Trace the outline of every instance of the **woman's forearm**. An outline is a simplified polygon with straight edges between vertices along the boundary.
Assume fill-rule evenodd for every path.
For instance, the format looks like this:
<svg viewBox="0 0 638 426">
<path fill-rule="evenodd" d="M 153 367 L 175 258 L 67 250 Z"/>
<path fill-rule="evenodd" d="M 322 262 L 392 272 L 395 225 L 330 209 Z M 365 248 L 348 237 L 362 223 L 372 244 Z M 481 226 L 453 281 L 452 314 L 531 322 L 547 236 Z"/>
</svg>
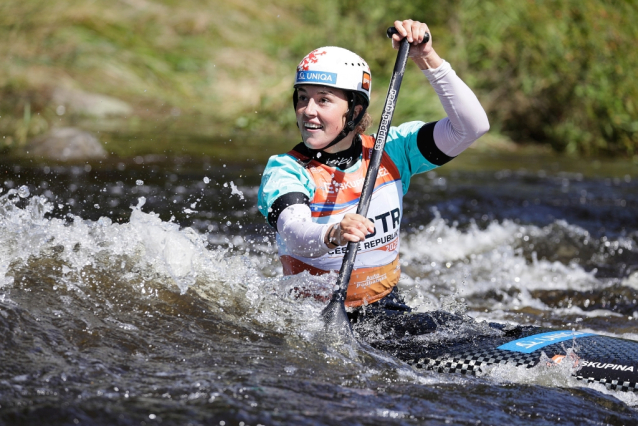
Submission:
<svg viewBox="0 0 638 426">
<path fill-rule="evenodd" d="M 330 248 L 325 244 L 326 236 L 326 232 L 332 227 L 327 224 L 319 224 L 312 222 L 310 208 L 305 204 L 295 204 L 288 207 L 281 212 L 277 221 L 277 228 L 281 238 L 283 239 L 289 251 L 299 256 L 311 258 L 319 257 L 329 252 Z"/>
<path fill-rule="evenodd" d="M 489 130 L 489 123 L 486 113 L 472 90 L 459 78 L 451 67 L 446 61 L 442 60 L 441 64 L 436 68 L 422 71 L 436 92 L 444 109 L 447 113 L 447 117 L 439 121 L 434 128 L 434 140 L 438 148 L 448 156 L 455 157 L 468 147 L 476 140 Z"/>
</svg>

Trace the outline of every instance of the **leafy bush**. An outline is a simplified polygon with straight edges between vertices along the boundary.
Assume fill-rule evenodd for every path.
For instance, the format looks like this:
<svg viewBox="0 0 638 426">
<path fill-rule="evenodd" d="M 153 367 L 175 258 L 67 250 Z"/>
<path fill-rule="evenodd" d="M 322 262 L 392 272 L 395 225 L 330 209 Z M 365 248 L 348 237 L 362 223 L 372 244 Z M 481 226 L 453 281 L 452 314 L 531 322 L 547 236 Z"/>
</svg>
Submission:
<svg viewBox="0 0 638 426">
<path fill-rule="evenodd" d="M 298 10 L 310 29 L 297 37 L 292 46 L 303 45 L 304 49 L 295 52 L 300 58 L 309 47 L 328 42 L 350 48 L 365 57 L 381 81 L 386 81 L 392 66 L 392 56 L 381 45 L 380 36 L 395 18 L 412 18 L 427 22 L 431 28 L 437 51 L 451 62 L 456 71 L 478 94 L 490 117 L 493 129 L 507 134 L 515 140 L 548 143 L 556 150 L 583 153 L 634 154 L 638 152 L 638 84 L 635 77 L 638 61 L 635 44 L 638 39 L 638 3 L 634 0 L 476 0 L 388 2 L 379 0 L 333 0 L 311 5 L 299 5 Z M 405 80 L 397 117 L 428 115 L 434 110 L 412 97 L 423 96 L 417 76 Z M 405 103 L 418 110 L 401 110 Z"/>
<path fill-rule="evenodd" d="M 461 17 L 463 37 L 466 41 L 467 69 L 475 75 L 476 87 L 481 92 L 493 119 L 504 131 L 516 139 L 528 139 L 550 143 L 556 150 L 592 154 L 599 152 L 632 154 L 638 152 L 638 85 L 635 78 L 638 61 L 635 44 L 638 39 L 638 10 L 636 1 L 590 0 L 536 1 L 501 0 L 488 2 L 462 2 L 472 7 L 463 8 Z"/>
</svg>

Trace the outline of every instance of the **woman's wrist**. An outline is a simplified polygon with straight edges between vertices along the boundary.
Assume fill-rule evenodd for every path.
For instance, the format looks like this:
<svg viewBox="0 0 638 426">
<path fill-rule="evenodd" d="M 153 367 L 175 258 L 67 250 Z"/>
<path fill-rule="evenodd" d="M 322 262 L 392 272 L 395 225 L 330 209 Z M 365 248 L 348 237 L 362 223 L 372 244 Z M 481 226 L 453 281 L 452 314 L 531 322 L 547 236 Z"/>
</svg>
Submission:
<svg viewBox="0 0 638 426">
<path fill-rule="evenodd" d="M 421 57 L 413 57 L 412 59 L 415 63 L 421 70 L 432 69 L 438 68 L 444 61 L 433 49 L 427 56 Z"/>
<path fill-rule="evenodd" d="M 333 249 L 339 246 L 339 242 L 336 235 L 340 224 L 336 223 L 328 228 L 328 230 L 325 235 L 324 242 L 328 248 Z"/>
</svg>

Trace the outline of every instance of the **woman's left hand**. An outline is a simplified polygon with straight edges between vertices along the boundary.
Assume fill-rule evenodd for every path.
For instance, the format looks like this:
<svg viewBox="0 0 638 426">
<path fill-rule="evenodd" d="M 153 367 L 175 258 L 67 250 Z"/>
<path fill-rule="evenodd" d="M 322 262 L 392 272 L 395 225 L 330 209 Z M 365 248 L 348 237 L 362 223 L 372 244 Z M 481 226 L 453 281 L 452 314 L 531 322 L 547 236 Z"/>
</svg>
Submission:
<svg viewBox="0 0 638 426">
<path fill-rule="evenodd" d="M 409 55 L 421 69 L 436 68 L 442 63 L 442 59 L 437 55 L 432 46 L 432 35 L 427 24 L 409 19 L 402 21 L 398 20 L 393 23 L 399 34 L 392 35 L 392 44 L 394 49 L 398 50 L 400 41 L 406 37 L 410 44 Z M 430 38 L 427 43 L 422 43 L 426 33 L 430 33 Z"/>
</svg>

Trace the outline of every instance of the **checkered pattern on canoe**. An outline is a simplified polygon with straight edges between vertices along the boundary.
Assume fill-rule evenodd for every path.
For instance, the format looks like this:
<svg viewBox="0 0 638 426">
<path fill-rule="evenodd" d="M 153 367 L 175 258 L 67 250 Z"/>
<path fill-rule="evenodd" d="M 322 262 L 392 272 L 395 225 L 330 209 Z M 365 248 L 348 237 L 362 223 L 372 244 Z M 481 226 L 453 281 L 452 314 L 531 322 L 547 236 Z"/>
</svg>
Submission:
<svg viewBox="0 0 638 426">
<path fill-rule="evenodd" d="M 589 360 L 596 360 L 603 359 L 627 361 L 632 360 L 638 363 L 638 342 L 624 339 L 597 335 L 576 339 L 576 345 L 578 349 L 577 353 L 581 358 Z M 569 347 L 573 346 L 569 340 L 565 346 Z M 558 344 L 554 344 L 547 347 L 554 347 Z"/>
<path fill-rule="evenodd" d="M 549 345 L 528 354 L 498 349 L 495 347 L 487 348 L 474 344 L 465 344 L 452 348 L 448 347 L 445 352 L 429 356 L 425 353 L 418 354 L 424 357 L 407 361 L 416 367 L 446 373 L 477 374 L 482 366 L 501 364 L 508 364 L 530 368 L 538 364 L 542 351 L 551 359 L 554 355 L 561 355 L 566 354 L 564 348 L 574 347 L 573 340 Z M 576 339 L 577 353 L 580 359 L 594 362 L 634 366 L 634 372 L 625 374 L 622 378 L 618 377 L 618 372 L 612 369 L 596 368 L 583 368 L 577 372 L 576 378 L 590 383 L 598 382 L 610 389 L 638 392 L 638 342 L 604 336 L 591 336 Z"/>
<path fill-rule="evenodd" d="M 502 350 L 494 348 L 490 349 L 484 349 L 470 346 L 458 352 L 446 354 L 433 358 L 422 358 L 413 364 L 418 368 L 424 368 L 435 371 L 448 373 L 475 374 L 479 371 L 481 366 L 512 363 L 517 366 L 523 366 L 532 367 L 538 363 L 540 355 L 535 353 L 527 354 L 520 353 Z"/>
<path fill-rule="evenodd" d="M 585 380 L 589 383 L 597 382 L 603 385 L 608 389 L 623 391 L 627 391 L 638 392 L 638 382 L 629 380 L 621 381 L 616 379 L 612 380 L 608 380 L 607 378 L 601 378 L 597 379 L 593 377 L 585 377 L 581 375 L 574 376 L 579 380 Z"/>
</svg>

